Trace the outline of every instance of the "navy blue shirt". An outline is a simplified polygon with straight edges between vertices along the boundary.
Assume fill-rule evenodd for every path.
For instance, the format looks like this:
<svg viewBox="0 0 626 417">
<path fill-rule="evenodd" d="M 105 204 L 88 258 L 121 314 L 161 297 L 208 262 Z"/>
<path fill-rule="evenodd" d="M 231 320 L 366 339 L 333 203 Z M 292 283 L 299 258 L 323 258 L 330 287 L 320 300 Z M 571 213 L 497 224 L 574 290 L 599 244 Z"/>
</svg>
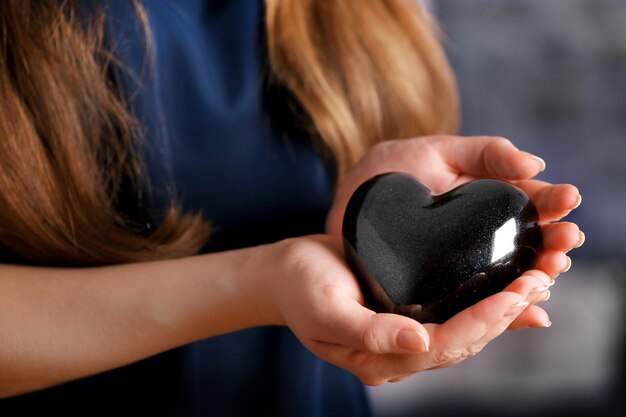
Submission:
<svg viewBox="0 0 626 417">
<path fill-rule="evenodd" d="M 333 167 L 316 152 L 306 131 L 275 117 L 282 109 L 272 108 L 271 103 L 280 103 L 266 85 L 267 68 L 264 47 L 262 1 L 241 0 L 165 0 L 143 2 L 148 12 L 152 49 L 148 67 L 139 24 L 125 2 L 107 2 L 109 39 L 129 71 L 120 77 L 119 88 L 129 100 L 145 130 L 146 142 L 143 151 L 151 181 L 149 212 L 157 222 L 173 195 L 185 210 L 202 212 L 213 225 L 213 234 L 204 251 L 216 251 L 259 244 L 293 236 L 321 232 L 331 200 Z M 286 328 L 272 327 L 251 329 L 190 344 L 124 367 L 22 396 L 0 400 L 0 416 L 25 415 L 91 416 L 128 414 L 152 416 L 369 416 L 369 407 L 362 384 L 351 375 L 312 356 Z M 131 80 L 140 77 L 142 88 Z"/>
</svg>

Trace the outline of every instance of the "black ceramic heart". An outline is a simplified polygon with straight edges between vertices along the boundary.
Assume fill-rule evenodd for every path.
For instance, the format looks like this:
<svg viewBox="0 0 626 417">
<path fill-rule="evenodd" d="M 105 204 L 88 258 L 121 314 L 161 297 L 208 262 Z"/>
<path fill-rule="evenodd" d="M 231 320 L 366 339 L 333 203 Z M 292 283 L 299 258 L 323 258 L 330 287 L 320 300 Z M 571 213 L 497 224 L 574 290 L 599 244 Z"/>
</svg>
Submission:
<svg viewBox="0 0 626 417">
<path fill-rule="evenodd" d="M 429 190 L 408 174 L 390 173 L 377 176 L 362 184 L 353 194 L 348 204 L 343 223 L 344 246 L 347 260 L 360 282 L 367 304 L 376 311 L 403 314 L 422 322 L 442 323 L 457 313 L 484 298 L 500 291 L 531 266 L 541 245 L 541 236 L 536 208 L 524 192 L 506 182 L 488 179 L 474 180 L 441 195 L 433 196 Z"/>
</svg>

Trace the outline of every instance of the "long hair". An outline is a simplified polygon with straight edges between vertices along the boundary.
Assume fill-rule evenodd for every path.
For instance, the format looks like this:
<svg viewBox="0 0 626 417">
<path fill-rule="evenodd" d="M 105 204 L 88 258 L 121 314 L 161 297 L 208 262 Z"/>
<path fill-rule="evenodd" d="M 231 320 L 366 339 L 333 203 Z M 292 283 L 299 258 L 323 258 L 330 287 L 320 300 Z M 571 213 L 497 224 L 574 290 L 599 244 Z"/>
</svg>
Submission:
<svg viewBox="0 0 626 417">
<path fill-rule="evenodd" d="M 285 84 L 306 111 L 319 135 L 336 160 L 340 178 L 373 144 L 385 140 L 456 132 L 458 120 L 458 105 L 454 77 L 437 37 L 433 21 L 414 0 L 346 1 L 322 0 L 266 0 L 267 14 L 266 19 L 269 55 L 274 77 Z"/>
<path fill-rule="evenodd" d="M 137 149 L 141 134 L 132 113 L 107 75 L 117 61 L 103 43 L 105 14 L 101 8 L 87 13 L 71 1 L 4 0 L 0 2 L 0 246 L 7 256 L 47 265 L 97 265 L 177 257 L 196 253 L 209 236 L 208 223 L 198 214 L 182 213 L 174 201 L 158 224 L 151 224 L 144 216 L 130 215 L 124 206 L 129 198 L 139 209 L 142 205 L 141 191 L 147 180 Z M 387 0 L 360 2 L 325 0 L 267 0 L 266 7 L 267 46 L 272 77 L 287 88 L 310 117 L 311 128 L 336 160 L 340 176 L 375 143 L 381 140 L 455 131 L 458 110 L 455 88 L 450 69 L 434 33 L 432 21 L 412 0 Z M 139 19 L 147 29 L 147 18 L 139 3 L 134 4 Z"/>
</svg>

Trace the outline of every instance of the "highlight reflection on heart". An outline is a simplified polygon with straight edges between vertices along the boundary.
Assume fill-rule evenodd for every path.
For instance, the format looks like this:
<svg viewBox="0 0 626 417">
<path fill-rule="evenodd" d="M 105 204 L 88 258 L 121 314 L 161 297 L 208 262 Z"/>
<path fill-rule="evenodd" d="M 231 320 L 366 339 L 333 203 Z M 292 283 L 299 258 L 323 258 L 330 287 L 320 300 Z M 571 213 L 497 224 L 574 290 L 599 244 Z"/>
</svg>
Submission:
<svg viewBox="0 0 626 417">
<path fill-rule="evenodd" d="M 369 307 L 380 312 L 391 312 L 409 316 L 421 322 L 441 323 L 476 302 L 503 289 L 532 265 L 541 246 L 541 236 L 536 208 L 524 192 L 506 182 L 488 179 L 474 180 L 444 194 L 433 197 L 427 188 L 407 174 L 390 173 L 377 176 L 364 183 L 354 192 L 347 206 L 343 224 L 344 247 L 348 263 L 359 280 Z"/>
</svg>

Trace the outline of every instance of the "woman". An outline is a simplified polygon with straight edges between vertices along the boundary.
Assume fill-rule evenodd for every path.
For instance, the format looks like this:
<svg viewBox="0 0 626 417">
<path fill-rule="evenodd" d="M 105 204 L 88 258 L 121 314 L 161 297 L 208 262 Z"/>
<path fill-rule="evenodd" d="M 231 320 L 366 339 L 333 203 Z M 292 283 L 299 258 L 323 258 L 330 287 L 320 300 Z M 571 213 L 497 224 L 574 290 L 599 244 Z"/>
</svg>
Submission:
<svg viewBox="0 0 626 417">
<path fill-rule="evenodd" d="M 551 280 L 571 265 L 565 253 L 584 240 L 576 225 L 560 222 L 544 226 L 544 248 L 535 268 L 516 280 L 509 288 L 464 311 L 442 325 L 422 324 L 403 316 L 374 313 L 363 306 L 360 290 L 342 257 L 339 228 L 347 199 L 360 182 L 382 171 L 408 171 L 437 193 L 476 177 L 494 177 L 513 181 L 534 199 L 543 221 L 559 220 L 581 202 L 575 186 L 556 186 L 530 179 L 545 168 L 544 162 L 501 138 L 440 136 L 454 131 L 457 111 L 454 86 L 446 60 L 421 9 L 407 1 L 354 2 L 277 0 L 254 5 L 247 1 L 161 1 L 128 6 L 120 2 L 102 2 L 98 8 L 74 2 L 1 1 L 0 114 L 0 239 L 4 262 L 0 267 L 0 415 L 107 415 L 120 412 L 144 415 L 367 415 L 369 411 L 361 382 L 373 385 L 399 380 L 422 370 L 452 365 L 473 354 L 506 329 L 549 326 L 548 315 L 535 304 L 548 298 Z"/>
</svg>

